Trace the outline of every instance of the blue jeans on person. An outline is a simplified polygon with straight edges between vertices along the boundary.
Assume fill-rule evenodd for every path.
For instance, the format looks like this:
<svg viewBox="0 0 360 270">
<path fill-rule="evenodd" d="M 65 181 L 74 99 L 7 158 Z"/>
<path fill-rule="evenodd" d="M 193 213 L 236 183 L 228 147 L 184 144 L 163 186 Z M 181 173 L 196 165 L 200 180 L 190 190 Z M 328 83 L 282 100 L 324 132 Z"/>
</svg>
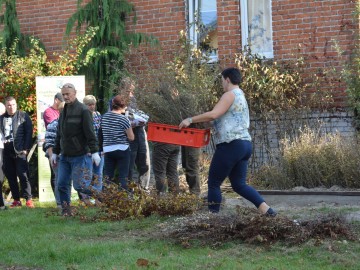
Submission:
<svg viewBox="0 0 360 270">
<path fill-rule="evenodd" d="M 95 191 L 100 192 L 102 191 L 103 183 L 103 176 L 104 160 L 104 156 L 99 153 L 99 154 L 101 158 L 99 166 L 98 166 L 94 163 L 90 164 L 89 166 L 91 169 L 92 180 L 91 184 Z M 92 162 L 91 158 L 90 161 L 91 162 Z"/>
<path fill-rule="evenodd" d="M 86 154 L 79 156 L 70 156 L 60 155 L 59 162 L 58 160 L 57 182 L 61 203 L 69 205 L 71 200 L 71 182 L 73 182 L 74 189 L 79 192 L 88 195 L 92 195 L 91 186 L 91 167 L 88 165 L 91 164 L 91 156 Z"/>
<path fill-rule="evenodd" d="M 126 190 L 128 189 L 127 180 L 129 170 L 131 151 L 129 146 L 127 149 L 123 151 L 121 150 L 117 150 L 105 153 L 104 168 L 104 178 L 110 181 L 113 181 L 114 176 L 116 168 L 118 169 L 119 181 L 121 188 L 125 189 Z"/>
<path fill-rule="evenodd" d="M 56 202 L 57 205 L 61 205 L 60 195 L 59 193 L 57 181 L 58 175 L 58 167 L 57 165 L 53 166 L 50 160 L 49 161 L 51 170 L 54 175 L 54 188 L 53 190 Z M 71 185 L 70 187 L 70 193 L 71 191 Z M 58 160 L 59 162 L 59 159 Z"/>
<path fill-rule="evenodd" d="M 220 187 L 226 177 L 229 177 L 231 185 L 234 191 L 244 198 L 250 201 L 258 208 L 264 200 L 258 192 L 252 187 L 246 184 L 248 161 L 252 153 L 252 144 L 250 141 L 237 139 L 232 141 L 229 143 L 222 143 L 217 145 L 215 152 L 210 165 L 208 181 L 208 196 L 209 210 L 212 212 L 219 212 L 222 199 L 221 191 Z"/>
</svg>

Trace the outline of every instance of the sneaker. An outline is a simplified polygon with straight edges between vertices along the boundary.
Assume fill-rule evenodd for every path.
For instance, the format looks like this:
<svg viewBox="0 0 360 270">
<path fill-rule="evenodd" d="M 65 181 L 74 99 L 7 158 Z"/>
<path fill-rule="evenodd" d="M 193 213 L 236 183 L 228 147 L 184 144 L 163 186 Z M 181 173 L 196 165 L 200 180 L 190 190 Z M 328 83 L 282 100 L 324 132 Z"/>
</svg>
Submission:
<svg viewBox="0 0 360 270">
<path fill-rule="evenodd" d="M 26 207 L 31 208 L 35 208 L 35 207 L 32 200 L 30 199 L 31 200 L 27 200 L 26 203 Z"/>
<path fill-rule="evenodd" d="M 269 208 L 265 214 L 265 216 L 271 217 L 275 217 L 277 214 L 277 212 L 271 208 Z"/>
<path fill-rule="evenodd" d="M 11 203 L 10 208 L 21 207 L 22 205 L 21 201 L 14 200 L 12 204 Z"/>
<path fill-rule="evenodd" d="M 7 207 L 5 206 L 1 206 L 0 208 L 0 212 L 2 210 L 7 210 Z"/>
</svg>

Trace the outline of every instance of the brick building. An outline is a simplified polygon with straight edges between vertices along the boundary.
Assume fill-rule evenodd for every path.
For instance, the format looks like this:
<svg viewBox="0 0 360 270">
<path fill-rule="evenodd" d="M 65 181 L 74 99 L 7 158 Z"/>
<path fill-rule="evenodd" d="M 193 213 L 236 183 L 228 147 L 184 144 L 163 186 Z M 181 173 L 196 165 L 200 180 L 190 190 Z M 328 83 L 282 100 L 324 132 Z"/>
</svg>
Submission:
<svg viewBox="0 0 360 270">
<path fill-rule="evenodd" d="M 348 59 L 352 49 L 359 35 L 359 21 L 356 21 L 353 14 L 360 0 L 127 0 L 135 6 L 137 18 L 137 25 L 132 25 L 129 17 L 129 30 L 150 34 L 154 35 L 159 41 L 163 51 L 173 53 L 177 51 L 176 46 L 180 30 L 186 30 L 191 40 L 199 46 L 211 47 L 213 51 L 212 57 L 224 67 L 233 62 L 234 54 L 240 51 L 245 45 L 249 45 L 253 51 L 276 61 L 293 59 L 299 56 L 303 56 L 306 62 L 308 73 L 323 76 L 326 68 L 333 67 L 339 70 Z M 64 43 L 64 34 L 68 19 L 77 9 L 77 0 L 17 0 L 16 4 L 21 32 L 39 37 L 45 46 L 49 57 L 55 52 L 61 49 Z M 343 102 L 345 93 L 344 84 L 336 82 L 336 78 L 331 86 L 336 88 L 338 101 Z M 340 58 L 334 47 L 334 40 L 345 51 Z M 156 61 L 156 49 L 147 48 L 149 57 Z M 128 65 L 134 68 L 139 68 L 139 63 L 133 58 L 129 58 L 134 60 Z M 194 25 L 195 21 L 201 22 L 202 26 L 200 33 Z M 91 0 L 84 0 L 85 4 Z M 195 12 L 199 11 L 198 17 Z"/>
<path fill-rule="evenodd" d="M 353 46 L 356 37 L 359 33 L 359 24 L 354 22 L 353 11 L 360 0 L 230 0 L 129 0 L 135 7 L 138 20 L 135 26 L 130 25 L 130 30 L 151 34 L 158 38 L 162 47 L 170 52 L 176 51 L 175 46 L 181 30 L 187 30 L 194 43 L 200 44 L 209 43 L 214 49 L 214 58 L 223 59 L 233 55 L 250 42 L 250 46 L 254 51 L 277 61 L 294 58 L 294 54 L 301 54 L 305 55 L 311 73 L 321 73 L 321 69 L 331 66 L 340 67 L 341 63 L 333 46 L 335 39 L 345 52 L 344 60 Z M 51 1 L 43 0 L 16 0 L 19 21 L 22 33 L 38 36 L 44 44 L 49 54 L 62 48 L 66 24 L 71 14 L 76 10 L 77 0 L 55 0 Z M 198 18 L 204 26 L 204 32 L 210 40 L 203 42 L 204 38 L 192 27 L 187 27 L 188 23 L 195 22 L 194 14 L 196 10 L 200 11 Z"/>
<path fill-rule="evenodd" d="M 227 66 L 236 53 L 240 51 L 245 45 L 249 45 L 253 51 L 276 61 L 293 59 L 298 56 L 303 56 L 307 64 L 307 73 L 323 76 L 326 68 L 333 67 L 340 70 L 344 62 L 348 60 L 359 34 L 359 22 L 354 19 L 353 13 L 360 0 L 128 0 L 135 5 L 137 20 L 137 25 L 131 25 L 129 17 L 129 30 L 150 34 L 157 37 L 163 50 L 171 54 L 177 51 L 176 45 L 178 40 L 180 31 L 185 30 L 193 43 L 201 47 L 211 48 L 213 60 L 218 60 L 222 66 Z M 77 0 L 17 0 L 16 3 L 21 32 L 39 37 L 45 46 L 49 56 L 54 52 L 58 51 L 63 47 L 65 29 L 69 16 L 75 12 L 77 5 Z M 325 122 L 329 122 L 333 129 L 352 134 L 351 115 L 340 113 L 338 117 L 324 116 Z M 340 103 L 344 101 L 345 87 L 342 83 L 336 83 L 337 97 Z M 334 47 L 334 40 L 340 45 L 344 52 L 340 58 Z M 148 57 L 156 61 L 156 49 L 149 49 Z M 131 58 L 133 62 L 128 65 L 134 68 L 139 68 L 137 59 Z M 195 22 L 200 22 L 202 26 L 201 31 L 197 31 Z"/>
</svg>

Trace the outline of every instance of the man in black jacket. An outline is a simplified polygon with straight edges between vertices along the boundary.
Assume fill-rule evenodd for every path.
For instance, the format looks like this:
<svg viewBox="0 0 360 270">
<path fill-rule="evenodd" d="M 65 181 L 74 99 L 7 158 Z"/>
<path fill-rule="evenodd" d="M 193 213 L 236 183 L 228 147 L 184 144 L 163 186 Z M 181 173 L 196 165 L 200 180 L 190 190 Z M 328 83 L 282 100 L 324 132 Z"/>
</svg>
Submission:
<svg viewBox="0 0 360 270">
<path fill-rule="evenodd" d="M 10 97 L 5 98 L 6 113 L 0 117 L 0 127 L 1 131 L 4 136 L 3 165 L 3 170 L 5 175 L 8 180 L 12 196 L 14 200 L 10 207 L 21 207 L 20 194 L 17 178 L 20 180 L 21 190 L 26 201 L 26 206 L 30 208 L 34 208 L 34 205 L 32 201 L 31 186 L 29 180 L 29 170 L 27 156 L 31 148 L 33 129 L 31 119 L 25 112 L 17 110 L 17 104 L 15 98 L 10 96 Z"/>
<path fill-rule="evenodd" d="M 69 191 L 69 187 L 72 181 L 75 190 L 86 195 L 92 195 L 91 181 L 92 177 L 91 173 L 92 163 L 99 165 L 101 159 L 98 153 L 98 143 L 93 125 L 93 119 L 92 114 L 86 106 L 78 101 L 76 97 L 76 90 L 73 84 L 65 83 L 61 89 L 65 104 L 64 108 L 60 115 L 56 137 L 52 155 L 50 159 L 54 167 L 58 164 L 58 175 L 57 182 L 60 198 L 62 205 L 62 215 L 71 215 L 70 201 L 71 195 Z M 57 158 L 61 152 L 59 160 Z"/>
</svg>

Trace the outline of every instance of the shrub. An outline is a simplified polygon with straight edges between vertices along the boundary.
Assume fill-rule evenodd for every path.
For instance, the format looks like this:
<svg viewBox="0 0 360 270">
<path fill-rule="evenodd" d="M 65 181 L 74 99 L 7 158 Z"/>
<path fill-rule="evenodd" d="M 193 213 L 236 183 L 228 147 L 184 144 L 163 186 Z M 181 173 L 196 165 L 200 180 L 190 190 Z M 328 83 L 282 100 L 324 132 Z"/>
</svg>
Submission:
<svg viewBox="0 0 360 270">
<path fill-rule="evenodd" d="M 48 76 L 71 75 L 76 74 L 78 70 L 83 63 L 79 59 L 82 49 L 94 35 L 96 28 L 90 28 L 85 34 L 70 41 L 67 48 L 60 54 L 55 54 L 56 60 L 48 60 L 46 53 L 39 45 L 39 41 L 31 38 L 32 48 L 26 56 L 22 57 L 16 54 L 17 40 L 14 43 L 8 55 L 6 47 L 0 51 L 0 101 L 9 96 L 15 97 L 20 108 L 28 113 L 32 120 L 36 135 L 36 87 L 35 82 L 36 76 Z"/>
<path fill-rule="evenodd" d="M 359 188 L 360 184 L 358 180 L 360 176 L 359 165 L 360 167 L 360 146 L 354 139 L 342 137 L 340 134 L 321 134 L 309 129 L 304 129 L 300 134 L 298 138 L 293 141 L 287 140 L 283 140 L 281 150 L 281 155 L 277 163 L 271 166 L 269 165 L 261 167 L 252 177 L 254 183 L 265 187 L 277 189 L 285 189 L 297 186 L 303 186 L 309 188 L 323 186 L 328 188 L 334 185 L 350 188 Z"/>
<path fill-rule="evenodd" d="M 347 86 L 347 92 L 349 105 L 353 110 L 355 115 L 354 120 L 354 124 L 358 131 L 360 130 L 360 35 L 358 34 L 354 42 L 354 46 L 351 53 L 350 61 L 344 64 L 344 67 L 341 72 L 341 76 L 344 80 Z M 360 3 L 357 3 L 357 8 L 354 13 L 355 17 L 354 15 L 355 20 L 359 23 Z M 340 47 L 336 45 L 339 55 L 342 55 L 343 53 Z"/>
<path fill-rule="evenodd" d="M 117 184 L 106 181 L 104 190 L 98 199 L 100 199 L 101 203 L 100 207 L 95 215 L 91 219 L 100 221 L 109 220 L 137 219 L 156 214 L 160 216 L 181 216 L 194 213 L 200 207 L 200 199 L 193 195 L 187 193 L 173 194 L 170 193 L 165 196 L 158 196 L 155 194 L 148 194 L 138 187 L 133 183 L 129 185 L 130 191 L 121 190 Z M 89 219 L 89 216 L 83 216 L 82 219 Z"/>
<path fill-rule="evenodd" d="M 160 52 L 159 55 L 161 66 L 154 67 L 140 52 L 137 57 L 148 68 L 133 76 L 138 86 L 135 91 L 138 104 L 141 109 L 150 115 L 150 120 L 154 122 L 177 125 L 184 119 L 207 111 L 213 108 L 222 92 L 222 88 L 218 81 L 220 69 L 218 64 L 208 64 L 209 58 L 201 53 L 200 50 L 192 48 L 182 31 L 179 41 L 179 50 L 175 56 L 170 60 Z"/>
</svg>

